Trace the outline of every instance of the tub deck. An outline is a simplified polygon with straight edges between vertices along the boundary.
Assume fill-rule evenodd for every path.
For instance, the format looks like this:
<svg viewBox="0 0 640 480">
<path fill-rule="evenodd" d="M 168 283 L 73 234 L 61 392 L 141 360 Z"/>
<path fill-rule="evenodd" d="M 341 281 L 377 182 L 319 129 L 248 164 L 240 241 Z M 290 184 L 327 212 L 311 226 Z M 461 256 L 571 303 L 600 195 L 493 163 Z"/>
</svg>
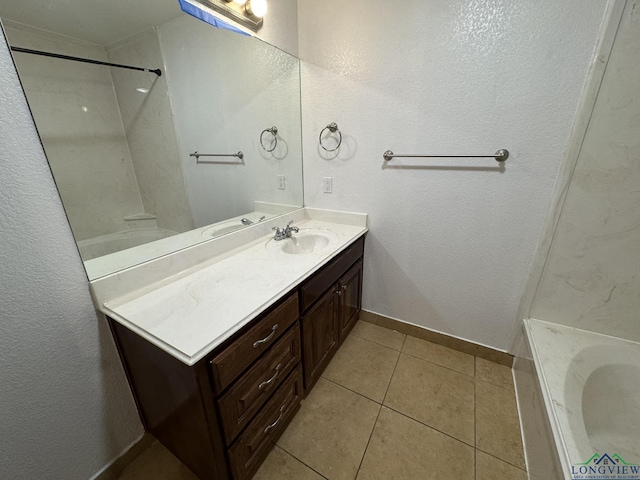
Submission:
<svg viewBox="0 0 640 480">
<path fill-rule="evenodd" d="M 629 464 L 640 464 L 640 344 L 634 342 L 529 318 L 525 323 L 525 328 L 540 381 L 545 405 L 562 465 L 566 478 L 571 478 L 571 466 L 587 462 L 595 454 L 616 454 Z"/>
</svg>

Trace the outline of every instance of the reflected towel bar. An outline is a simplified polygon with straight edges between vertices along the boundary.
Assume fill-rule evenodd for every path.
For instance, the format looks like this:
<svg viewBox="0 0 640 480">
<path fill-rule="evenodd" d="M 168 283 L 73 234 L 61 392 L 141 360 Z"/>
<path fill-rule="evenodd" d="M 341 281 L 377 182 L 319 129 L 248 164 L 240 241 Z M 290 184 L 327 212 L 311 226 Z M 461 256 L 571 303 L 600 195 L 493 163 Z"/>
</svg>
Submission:
<svg viewBox="0 0 640 480">
<path fill-rule="evenodd" d="M 196 152 L 189 154 L 189 156 L 194 157 L 196 157 L 196 161 L 199 161 L 199 157 L 236 157 L 242 159 L 243 159 L 244 155 L 242 151 L 238 151 L 237 153 L 227 154 L 202 154 L 196 151 Z"/>
<path fill-rule="evenodd" d="M 508 150 L 504 149 L 500 149 L 493 155 L 421 155 L 399 154 L 394 154 L 394 152 L 390 150 L 384 151 L 383 157 L 385 161 L 389 161 L 395 157 L 427 158 L 493 158 L 499 162 L 503 162 L 507 160 L 509 156 Z"/>
</svg>

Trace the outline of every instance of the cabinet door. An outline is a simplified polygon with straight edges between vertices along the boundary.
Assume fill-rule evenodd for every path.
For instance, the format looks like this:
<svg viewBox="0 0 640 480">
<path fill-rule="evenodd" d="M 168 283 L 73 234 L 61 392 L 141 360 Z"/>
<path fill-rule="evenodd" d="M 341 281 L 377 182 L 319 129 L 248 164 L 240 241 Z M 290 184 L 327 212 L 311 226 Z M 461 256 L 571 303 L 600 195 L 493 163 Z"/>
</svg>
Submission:
<svg viewBox="0 0 640 480">
<path fill-rule="evenodd" d="M 339 297 L 339 311 L 338 315 L 340 328 L 340 342 L 345 338 L 357 320 L 361 309 L 362 297 L 362 260 L 360 260 L 338 281 Z"/>
<path fill-rule="evenodd" d="M 335 287 L 331 287 L 320 299 L 316 304 L 302 319 L 302 326 L 305 393 L 313 385 L 331 359 L 338 345 L 339 335 L 339 328 L 337 320 L 338 297 Z"/>
</svg>

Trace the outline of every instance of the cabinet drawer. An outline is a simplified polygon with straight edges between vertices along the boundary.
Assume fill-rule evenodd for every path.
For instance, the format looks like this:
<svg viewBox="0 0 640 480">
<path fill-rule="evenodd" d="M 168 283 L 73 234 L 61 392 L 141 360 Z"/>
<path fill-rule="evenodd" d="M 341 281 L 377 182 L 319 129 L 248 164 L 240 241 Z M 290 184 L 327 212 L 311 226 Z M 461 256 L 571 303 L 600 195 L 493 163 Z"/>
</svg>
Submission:
<svg viewBox="0 0 640 480">
<path fill-rule="evenodd" d="M 278 389 L 270 400 L 239 437 L 235 444 L 229 450 L 230 463 L 233 474 L 235 480 L 243 480 L 253 474 L 269 451 L 273 441 L 277 439 L 293 416 L 297 412 L 302 394 L 302 377 L 301 368 L 299 365 Z"/>
<path fill-rule="evenodd" d="M 225 435 L 226 444 L 230 444 L 235 437 L 245 426 L 298 363 L 301 357 L 300 338 L 300 326 L 296 323 L 288 332 L 229 389 L 219 401 L 220 412 Z"/>
<path fill-rule="evenodd" d="M 305 311 L 329 288 L 336 283 L 337 279 L 345 273 L 349 267 L 355 263 L 363 254 L 364 248 L 364 236 L 357 240 L 343 252 L 337 256 L 334 260 L 317 273 L 301 287 L 301 312 Z"/>
<path fill-rule="evenodd" d="M 285 300 L 276 308 L 261 319 L 257 321 L 257 324 L 245 333 L 222 352 L 210 361 L 215 392 L 220 392 L 226 387 L 256 359 L 276 341 L 298 318 L 298 296 L 296 292 Z"/>
</svg>

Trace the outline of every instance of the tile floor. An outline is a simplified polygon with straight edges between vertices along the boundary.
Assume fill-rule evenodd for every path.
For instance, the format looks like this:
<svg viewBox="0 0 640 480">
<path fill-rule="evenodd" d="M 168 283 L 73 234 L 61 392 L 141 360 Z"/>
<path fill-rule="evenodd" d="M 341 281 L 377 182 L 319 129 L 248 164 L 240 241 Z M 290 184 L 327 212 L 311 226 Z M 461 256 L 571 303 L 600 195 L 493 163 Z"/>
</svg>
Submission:
<svg viewBox="0 0 640 480">
<path fill-rule="evenodd" d="M 527 480 L 511 373 L 507 367 L 368 323 L 359 322 L 334 358 L 253 480 L 450 480 Z M 192 473 L 156 441 L 124 471 L 119 480 L 196 480 Z"/>
</svg>

